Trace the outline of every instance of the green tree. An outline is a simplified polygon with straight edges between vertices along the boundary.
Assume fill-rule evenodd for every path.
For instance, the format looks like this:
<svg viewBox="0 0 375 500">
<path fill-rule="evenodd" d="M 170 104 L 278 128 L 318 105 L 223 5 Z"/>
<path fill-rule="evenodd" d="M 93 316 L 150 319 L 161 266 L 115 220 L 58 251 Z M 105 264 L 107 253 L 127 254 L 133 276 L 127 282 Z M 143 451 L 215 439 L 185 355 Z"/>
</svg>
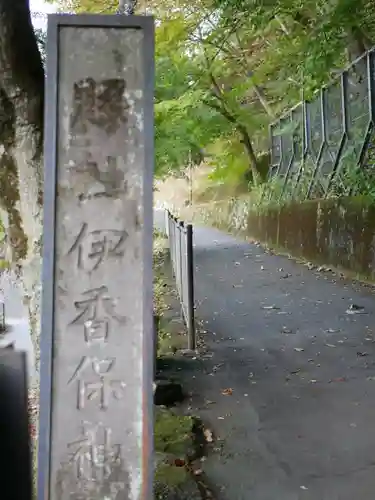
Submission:
<svg viewBox="0 0 375 500">
<path fill-rule="evenodd" d="M 156 115 L 157 159 L 159 150 L 165 164 L 169 161 L 173 168 L 180 166 L 177 151 L 186 154 L 195 143 L 201 151 L 218 140 L 241 143 L 247 155 L 247 164 L 256 180 L 260 175 L 254 144 L 265 125 L 264 114 L 272 117 L 272 112 L 262 89 L 248 74 L 248 68 L 238 63 L 238 33 L 235 27 L 226 31 L 218 20 L 212 21 L 215 16 L 214 12 L 190 6 L 163 18 L 157 30 L 157 68 Z M 177 148 L 172 139 L 169 145 L 164 143 L 171 135 L 170 130 L 176 130 Z M 166 152 L 174 153 L 172 159 Z"/>
<path fill-rule="evenodd" d="M 224 149 L 214 147 L 218 141 L 232 151 L 240 144 L 246 156 L 247 168 L 252 172 L 253 180 L 261 177 L 262 168 L 259 161 L 268 149 L 268 125 L 277 116 L 303 97 L 307 98 L 349 60 L 358 56 L 371 45 L 374 33 L 373 0 L 338 0 L 334 2 L 289 0 L 198 0 L 191 2 L 182 1 L 177 5 L 169 0 L 154 0 L 147 3 L 138 1 L 139 12 L 154 12 L 158 21 L 157 33 L 156 128 L 156 162 L 158 174 L 165 175 L 184 167 L 191 152 L 199 159 L 202 151 L 217 151 L 211 160 L 223 173 L 223 156 L 216 153 Z M 74 9 L 78 12 L 113 12 L 117 4 L 109 0 L 62 0 L 63 8 Z M 234 167 L 225 154 L 228 172 Z"/>
<path fill-rule="evenodd" d="M 207 88 L 204 81 L 204 73 L 199 62 L 199 57 L 189 54 L 188 32 L 183 17 L 179 16 L 162 24 L 156 31 L 156 76 L 155 109 L 156 167 L 156 175 L 164 175 L 177 172 L 191 160 L 197 164 L 203 159 L 207 147 L 230 130 L 230 123 L 217 110 L 206 105 Z"/>
</svg>

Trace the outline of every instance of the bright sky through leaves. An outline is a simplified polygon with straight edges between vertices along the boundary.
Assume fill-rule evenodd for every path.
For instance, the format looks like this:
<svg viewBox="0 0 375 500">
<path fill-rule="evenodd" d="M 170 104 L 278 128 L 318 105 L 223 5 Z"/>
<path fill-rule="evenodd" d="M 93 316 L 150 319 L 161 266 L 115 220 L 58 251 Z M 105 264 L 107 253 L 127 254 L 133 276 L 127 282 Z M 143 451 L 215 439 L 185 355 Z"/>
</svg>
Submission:
<svg viewBox="0 0 375 500">
<path fill-rule="evenodd" d="M 46 17 L 48 13 L 53 13 L 57 11 L 57 6 L 49 3 L 47 3 L 42 0 L 30 0 L 30 8 L 32 15 L 33 24 L 36 29 L 46 29 L 47 17 Z"/>
</svg>

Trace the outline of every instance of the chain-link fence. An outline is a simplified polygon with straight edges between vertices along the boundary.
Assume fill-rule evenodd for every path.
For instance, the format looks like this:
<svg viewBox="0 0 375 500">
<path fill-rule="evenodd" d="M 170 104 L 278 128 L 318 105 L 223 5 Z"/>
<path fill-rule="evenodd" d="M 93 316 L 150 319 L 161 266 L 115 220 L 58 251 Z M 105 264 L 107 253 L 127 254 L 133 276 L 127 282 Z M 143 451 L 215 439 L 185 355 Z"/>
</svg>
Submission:
<svg viewBox="0 0 375 500">
<path fill-rule="evenodd" d="M 193 228 L 191 224 L 186 224 L 175 217 L 166 209 L 166 230 L 169 243 L 170 255 L 178 293 L 180 300 L 183 314 L 188 330 L 188 348 L 194 350 L 196 347 L 196 337 L 194 313 L 194 278 L 193 255 Z"/>
<path fill-rule="evenodd" d="M 294 199 L 323 198 L 330 196 L 343 196 L 372 189 L 370 181 L 374 174 L 375 159 L 374 155 L 375 137 L 375 101 L 374 97 L 375 75 L 375 54 L 373 49 L 357 60 L 334 81 L 319 91 L 311 101 L 303 101 L 270 126 L 271 146 L 271 164 L 269 180 L 275 183 L 275 189 L 269 189 L 269 196 Z"/>
</svg>

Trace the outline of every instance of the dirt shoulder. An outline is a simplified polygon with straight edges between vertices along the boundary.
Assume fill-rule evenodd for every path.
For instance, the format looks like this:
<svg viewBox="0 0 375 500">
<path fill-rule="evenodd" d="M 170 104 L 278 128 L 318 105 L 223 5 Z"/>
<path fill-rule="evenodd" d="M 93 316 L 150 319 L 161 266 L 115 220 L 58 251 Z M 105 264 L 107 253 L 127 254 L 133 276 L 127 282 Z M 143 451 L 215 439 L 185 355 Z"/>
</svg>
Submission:
<svg viewBox="0 0 375 500">
<path fill-rule="evenodd" d="M 155 409 L 155 425 L 154 429 L 156 466 L 155 479 L 155 500 L 204 500 L 212 497 L 203 479 L 202 464 L 205 460 L 206 446 L 205 430 L 198 416 L 191 411 L 190 396 L 187 383 L 195 369 L 198 355 L 187 351 L 187 331 L 181 316 L 181 310 L 175 289 L 168 253 L 165 240 L 160 235 L 155 238 L 154 259 L 154 306 L 157 317 L 158 339 L 156 368 Z"/>
</svg>

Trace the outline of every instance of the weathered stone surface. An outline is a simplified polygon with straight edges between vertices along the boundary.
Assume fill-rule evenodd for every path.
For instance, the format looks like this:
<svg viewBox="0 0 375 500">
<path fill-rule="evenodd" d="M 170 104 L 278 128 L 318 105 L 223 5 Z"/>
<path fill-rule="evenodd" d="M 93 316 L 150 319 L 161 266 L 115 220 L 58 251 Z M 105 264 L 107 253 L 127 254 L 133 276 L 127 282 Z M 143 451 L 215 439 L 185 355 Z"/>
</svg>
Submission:
<svg viewBox="0 0 375 500">
<path fill-rule="evenodd" d="M 143 112 L 144 100 L 143 31 L 139 29 L 84 27 L 61 27 L 59 34 L 58 130 L 55 282 L 53 346 L 54 350 L 53 373 L 50 500 L 65 500 L 78 499 L 137 500 L 141 498 L 143 435 L 148 416 L 144 414 L 143 346 L 144 336 L 152 336 L 152 301 L 144 293 L 145 287 L 152 287 L 150 271 L 149 282 L 145 281 L 144 199 L 145 145 Z"/>
</svg>

